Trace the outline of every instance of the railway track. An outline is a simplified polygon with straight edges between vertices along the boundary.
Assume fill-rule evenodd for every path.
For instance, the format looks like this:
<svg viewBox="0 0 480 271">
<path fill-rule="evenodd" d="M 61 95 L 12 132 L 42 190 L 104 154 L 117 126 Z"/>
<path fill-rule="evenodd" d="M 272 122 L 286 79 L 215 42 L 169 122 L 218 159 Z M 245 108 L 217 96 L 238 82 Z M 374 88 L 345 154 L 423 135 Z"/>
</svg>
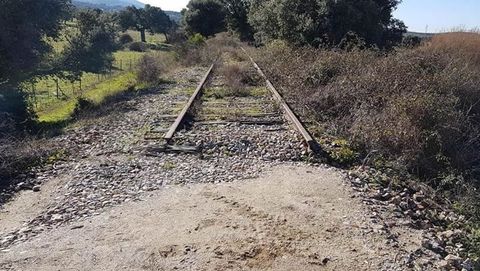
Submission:
<svg viewBox="0 0 480 271">
<path fill-rule="evenodd" d="M 199 153 L 203 155 L 239 156 L 248 157 L 253 156 L 268 160 L 296 161 L 305 159 L 305 157 L 321 152 L 316 142 L 257 64 L 247 53 L 243 51 L 247 58 L 243 61 L 232 61 L 226 54 L 211 65 L 192 94 L 168 129 L 163 128 L 157 131 L 157 135 L 148 139 L 163 140 L 164 144 L 154 146 L 149 148 L 148 152 L 176 152 Z M 238 85 L 228 82 L 237 76 L 247 80 Z M 164 137 L 157 136 L 164 132 Z"/>
</svg>

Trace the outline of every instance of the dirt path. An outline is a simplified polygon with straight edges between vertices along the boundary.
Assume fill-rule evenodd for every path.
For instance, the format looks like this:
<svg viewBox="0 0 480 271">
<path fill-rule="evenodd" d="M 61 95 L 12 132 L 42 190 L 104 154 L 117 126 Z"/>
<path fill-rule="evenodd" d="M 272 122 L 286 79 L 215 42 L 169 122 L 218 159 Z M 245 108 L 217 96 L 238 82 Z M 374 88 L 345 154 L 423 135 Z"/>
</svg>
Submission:
<svg viewBox="0 0 480 271">
<path fill-rule="evenodd" d="M 342 177 L 332 170 L 302 166 L 277 166 L 263 177 L 254 180 L 227 184 L 203 184 L 179 187 L 173 186 L 152 194 L 147 200 L 113 208 L 107 212 L 82 223 L 61 227 L 52 232 L 47 232 L 4 253 L 1 262 L 4 268 L 17 270 L 250 270 L 393 270 L 397 250 L 387 247 L 381 235 L 367 230 L 372 228 L 362 204 L 352 198 L 342 183 Z"/>
</svg>

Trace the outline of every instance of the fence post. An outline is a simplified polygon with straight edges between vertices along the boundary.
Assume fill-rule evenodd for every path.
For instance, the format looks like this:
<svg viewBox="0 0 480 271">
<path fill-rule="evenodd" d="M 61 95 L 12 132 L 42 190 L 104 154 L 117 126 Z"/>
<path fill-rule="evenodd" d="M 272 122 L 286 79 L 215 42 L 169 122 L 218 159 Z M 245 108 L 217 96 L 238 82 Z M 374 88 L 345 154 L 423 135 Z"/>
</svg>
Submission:
<svg viewBox="0 0 480 271">
<path fill-rule="evenodd" d="M 33 81 L 32 80 L 31 84 L 33 96 L 34 100 L 35 108 L 39 108 L 38 107 L 36 92 L 35 85 Z"/>
<path fill-rule="evenodd" d="M 56 85 L 56 98 L 59 99 L 59 85 L 58 78 L 55 79 Z"/>
</svg>

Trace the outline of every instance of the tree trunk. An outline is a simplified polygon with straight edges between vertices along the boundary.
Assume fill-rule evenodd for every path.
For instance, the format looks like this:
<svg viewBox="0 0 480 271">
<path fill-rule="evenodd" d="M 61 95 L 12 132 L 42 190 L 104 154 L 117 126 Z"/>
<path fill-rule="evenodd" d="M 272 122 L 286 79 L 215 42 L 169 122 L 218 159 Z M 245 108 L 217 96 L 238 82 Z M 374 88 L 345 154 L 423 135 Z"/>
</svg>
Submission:
<svg viewBox="0 0 480 271">
<path fill-rule="evenodd" d="M 163 33 L 165 37 L 165 40 L 168 45 L 169 41 L 169 38 L 167 33 L 165 33 L 167 32 Z"/>
<path fill-rule="evenodd" d="M 141 42 L 147 43 L 146 42 L 146 38 L 145 29 L 141 29 L 143 30 L 139 30 L 141 35 Z"/>
</svg>

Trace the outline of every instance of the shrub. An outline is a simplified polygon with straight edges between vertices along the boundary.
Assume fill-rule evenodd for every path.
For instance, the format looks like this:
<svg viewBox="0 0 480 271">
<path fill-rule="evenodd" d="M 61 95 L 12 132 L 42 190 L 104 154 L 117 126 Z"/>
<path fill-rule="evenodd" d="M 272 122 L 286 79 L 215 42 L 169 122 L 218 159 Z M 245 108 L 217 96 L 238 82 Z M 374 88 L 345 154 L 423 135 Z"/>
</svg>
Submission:
<svg viewBox="0 0 480 271">
<path fill-rule="evenodd" d="M 198 33 L 197 33 L 193 35 L 188 39 L 188 41 L 191 45 L 196 46 L 204 45 L 206 42 L 206 38 L 202 35 Z"/>
<path fill-rule="evenodd" d="M 324 124 L 328 133 L 349 139 L 355 146 L 365 152 L 376 150 L 378 154 L 391 160 L 401 161 L 411 172 L 427 180 L 440 180 L 453 171 L 474 179 L 479 177 L 480 163 L 478 156 L 480 149 L 480 103 L 475 102 L 480 100 L 480 70 L 472 53 L 476 52 L 473 48 L 460 55 L 458 50 L 435 49 L 433 40 L 432 44 L 414 49 L 402 49 L 388 55 L 375 51 L 328 51 L 302 48 L 301 50 L 293 49 L 280 43 L 270 46 L 258 56 L 266 67 L 270 77 L 282 89 L 289 90 L 284 94 L 299 105 L 308 108 L 318 121 Z M 440 181 L 432 184 L 439 185 Z"/>
<path fill-rule="evenodd" d="M 225 81 L 226 86 L 229 92 L 231 92 L 229 96 L 249 96 L 248 86 L 256 86 L 260 79 L 258 77 L 255 71 L 251 69 L 247 66 L 238 64 L 227 64 L 219 67 L 219 72 L 223 77 Z"/>
<path fill-rule="evenodd" d="M 149 49 L 148 48 L 147 44 L 146 44 L 142 42 L 133 42 L 128 45 L 129 50 L 139 52 L 145 52 Z"/>
<path fill-rule="evenodd" d="M 469 63 L 474 64 L 480 67 L 480 51 L 478 50 L 480 43 L 480 34 L 472 32 L 458 32 L 454 33 L 447 33 L 433 36 L 431 40 L 425 45 L 425 50 L 434 51 L 446 54 L 464 59 L 467 59 Z"/>
<path fill-rule="evenodd" d="M 11 181 L 21 174 L 26 174 L 29 169 L 42 163 L 54 150 L 55 146 L 49 142 L 44 140 L 38 140 L 25 138 L 21 140 L 17 140 L 13 138 L 0 138 L 0 187 L 4 187 L 10 184 Z"/>
<path fill-rule="evenodd" d="M 35 124 L 36 116 L 29 102 L 27 93 L 17 86 L 9 86 L 0 84 L 0 137 L 20 132 L 30 131 L 36 129 Z"/>
<path fill-rule="evenodd" d="M 129 34 L 125 33 L 123 34 L 119 37 L 119 40 L 120 44 L 124 45 L 130 43 L 134 41 L 134 40 Z"/>
<path fill-rule="evenodd" d="M 82 97 L 78 97 L 72 115 L 73 118 L 78 118 L 80 115 L 85 113 L 85 112 L 90 110 L 94 108 L 95 106 L 94 102 L 88 99 Z"/>
<path fill-rule="evenodd" d="M 188 42 L 175 45 L 175 50 L 178 60 L 181 64 L 185 66 L 200 65 L 207 66 L 211 64 L 218 58 L 222 55 L 230 52 L 233 56 L 237 55 L 238 59 L 239 41 L 230 35 L 226 33 L 219 33 L 214 37 L 205 41 L 204 43 L 200 42 Z"/>
<path fill-rule="evenodd" d="M 153 54 L 144 55 L 140 60 L 137 67 L 138 68 L 137 73 L 137 79 L 142 82 L 148 83 L 149 84 L 153 84 L 158 83 L 162 74 L 171 69 L 176 65 L 176 61 L 174 57 L 169 54 L 161 53 L 151 53 Z"/>
</svg>

